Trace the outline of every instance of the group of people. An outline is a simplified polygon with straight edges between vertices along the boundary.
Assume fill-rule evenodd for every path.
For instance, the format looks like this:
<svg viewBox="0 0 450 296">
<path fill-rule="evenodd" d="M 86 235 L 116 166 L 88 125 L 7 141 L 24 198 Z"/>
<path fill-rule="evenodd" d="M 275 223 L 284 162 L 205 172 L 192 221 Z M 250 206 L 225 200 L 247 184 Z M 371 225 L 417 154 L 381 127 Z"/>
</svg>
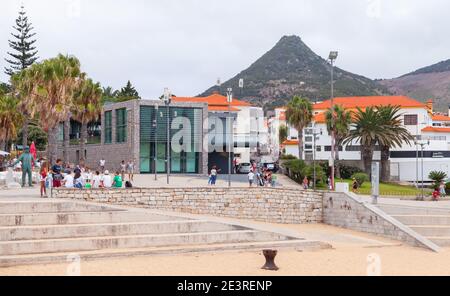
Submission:
<svg viewBox="0 0 450 296">
<path fill-rule="evenodd" d="M 248 174 L 249 187 L 252 187 L 254 183 L 258 188 L 258 186 L 265 187 L 276 187 L 277 177 L 273 172 L 269 170 L 264 168 L 262 171 L 257 170 L 256 168 L 252 167 L 252 168 Z"/>
<path fill-rule="evenodd" d="M 47 163 L 43 163 L 40 168 L 39 175 L 40 191 L 41 197 L 47 197 L 47 189 L 52 188 L 61 188 L 59 187 L 78 189 L 119 188 L 123 188 L 125 183 L 125 188 L 133 188 L 132 182 L 134 179 L 134 162 L 130 160 L 126 165 L 124 160 L 120 164 L 120 170 L 117 170 L 113 176 L 106 168 L 105 170 L 106 161 L 102 159 L 99 164 L 99 169 L 94 171 L 83 165 L 78 165 L 73 168 L 69 165 L 64 167 L 61 159 L 58 159 L 54 165 L 50 167 Z M 125 173 L 128 173 L 128 181 L 125 181 Z"/>
<path fill-rule="evenodd" d="M 439 201 L 440 198 L 445 198 L 446 196 L 446 183 L 443 181 L 442 181 L 439 186 L 440 187 L 435 188 L 435 190 L 432 195 L 433 201 Z"/>
</svg>

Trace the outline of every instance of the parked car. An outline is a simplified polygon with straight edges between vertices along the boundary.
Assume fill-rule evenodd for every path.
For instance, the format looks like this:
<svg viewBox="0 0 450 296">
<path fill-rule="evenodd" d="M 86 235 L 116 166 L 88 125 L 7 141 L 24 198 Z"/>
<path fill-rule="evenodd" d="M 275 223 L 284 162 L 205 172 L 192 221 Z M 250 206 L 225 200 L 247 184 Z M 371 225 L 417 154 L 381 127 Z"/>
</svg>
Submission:
<svg viewBox="0 0 450 296">
<path fill-rule="evenodd" d="M 278 164 L 274 163 L 264 163 L 263 166 L 266 170 L 271 171 L 275 173 L 279 170 Z"/>
<path fill-rule="evenodd" d="M 238 166 L 237 173 L 242 174 L 247 174 L 251 171 L 252 167 L 253 166 L 249 163 L 243 163 Z"/>
</svg>

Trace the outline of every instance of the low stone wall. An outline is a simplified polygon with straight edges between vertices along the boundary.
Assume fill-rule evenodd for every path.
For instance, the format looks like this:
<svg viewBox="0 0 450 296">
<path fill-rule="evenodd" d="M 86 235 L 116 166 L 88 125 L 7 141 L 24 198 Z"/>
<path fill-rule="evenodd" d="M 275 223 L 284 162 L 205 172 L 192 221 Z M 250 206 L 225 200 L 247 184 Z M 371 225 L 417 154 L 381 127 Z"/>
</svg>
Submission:
<svg viewBox="0 0 450 296">
<path fill-rule="evenodd" d="M 436 251 L 439 249 L 436 245 L 385 213 L 377 207 L 371 204 L 360 201 L 353 193 L 325 193 L 323 204 L 323 223 L 348 229 L 369 233 L 388 238 L 404 242 L 410 245 L 424 247 Z"/>
<path fill-rule="evenodd" d="M 322 223 L 323 192 L 301 191 L 293 189 L 262 188 L 155 188 L 153 189 L 93 189 L 89 190 L 55 189 L 53 194 L 54 198 L 66 198 L 121 205 L 137 206 L 160 210 L 175 211 L 193 214 L 210 215 L 275 223 L 297 224 Z"/>
</svg>

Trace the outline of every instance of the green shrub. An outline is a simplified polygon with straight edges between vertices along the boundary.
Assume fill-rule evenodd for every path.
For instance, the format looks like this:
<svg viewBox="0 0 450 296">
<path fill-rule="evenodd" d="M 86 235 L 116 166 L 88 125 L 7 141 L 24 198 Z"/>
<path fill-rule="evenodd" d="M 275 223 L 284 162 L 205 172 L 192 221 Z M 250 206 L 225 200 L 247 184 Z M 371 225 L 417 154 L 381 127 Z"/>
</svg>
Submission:
<svg viewBox="0 0 450 296">
<path fill-rule="evenodd" d="M 353 174 L 351 178 L 356 180 L 360 187 L 366 182 L 369 181 L 369 176 L 367 174 L 363 173 L 355 173 L 357 174 Z"/>
<path fill-rule="evenodd" d="M 290 155 L 282 155 L 281 158 L 283 160 L 294 160 L 298 158 L 293 155 L 289 154 Z"/>
<path fill-rule="evenodd" d="M 450 195 L 450 182 L 446 183 L 446 194 L 449 195 Z"/>
<path fill-rule="evenodd" d="M 302 182 L 304 177 L 303 172 L 303 171 L 306 166 L 305 162 L 303 160 L 295 159 L 296 160 L 292 160 L 286 161 L 282 166 L 288 170 L 288 174 L 290 178 L 300 183 Z"/>
<path fill-rule="evenodd" d="M 362 173 L 363 172 L 360 168 L 356 167 L 348 166 L 340 166 L 340 170 L 341 178 L 345 179 L 349 179 L 353 177 L 352 176 L 358 173 Z"/>
<path fill-rule="evenodd" d="M 317 183 L 324 182 L 326 182 L 327 177 L 321 165 L 317 164 L 316 163 L 315 169 L 316 167 L 316 179 Z M 306 166 L 302 171 L 302 179 L 306 176 L 308 179 L 312 181 L 314 178 L 314 166 L 312 165 L 308 166 Z"/>
<path fill-rule="evenodd" d="M 439 187 L 442 181 L 447 178 L 447 174 L 445 172 L 441 171 L 431 171 L 429 175 L 429 179 L 433 180 L 434 182 L 433 188 Z"/>
</svg>

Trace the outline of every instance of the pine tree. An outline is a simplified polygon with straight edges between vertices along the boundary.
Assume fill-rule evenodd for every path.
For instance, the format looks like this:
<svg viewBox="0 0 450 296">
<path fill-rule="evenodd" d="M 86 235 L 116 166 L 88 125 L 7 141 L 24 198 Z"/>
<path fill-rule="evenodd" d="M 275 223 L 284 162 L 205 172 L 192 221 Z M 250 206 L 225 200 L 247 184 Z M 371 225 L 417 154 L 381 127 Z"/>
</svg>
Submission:
<svg viewBox="0 0 450 296">
<path fill-rule="evenodd" d="M 5 67 L 5 73 L 10 76 L 30 66 L 38 59 L 36 47 L 33 46 L 36 41 L 35 39 L 32 39 L 36 33 L 32 33 L 33 28 L 31 23 L 28 22 L 28 18 L 25 11 L 23 5 L 16 21 L 16 25 L 12 27 L 18 32 L 15 34 L 11 33 L 15 40 L 9 40 L 9 46 L 16 52 L 8 52 L 8 55 L 12 58 L 8 59 L 4 59 L 11 65 L 9 67 Z"/>
<path fill-rule="evenodd" d="M 23 6 L 21 6 L 21 10 L 17 19 L 16 20 L 16 25 L 12 28 L 18 33 L 11 33 L 15 40 L 9 40 L 9 45 L 14 52 L 7 52 L 10 58 L 4 60 L 10 64 L 9 67 L 5 67 L 5 73 L 10 76 L 23 70 L 30 66 L 38 59 L 36 47 L 33 44 L 37 41 L 32 38 L 37 34 L 32 32 L 33 28 L 31 23 L 29 23 Z M 24 111 L 25 118 L 22 129 L 23 134 L 22 141 L 23 146 L 28 146 L 28 131 L 29 117 L 26 112 L 26 110 L 22 110 Z"/>
<path fill-rule="evenodd" d="M 121 101 L 120 102 L 138 99 L 141 99 L 138 93 L 134 87 L 132 85 L 130 81 L 128 81 L 126 86 L 121 89 L 120 91 L 117 95 L 117 101 Z"/>
</svg>

